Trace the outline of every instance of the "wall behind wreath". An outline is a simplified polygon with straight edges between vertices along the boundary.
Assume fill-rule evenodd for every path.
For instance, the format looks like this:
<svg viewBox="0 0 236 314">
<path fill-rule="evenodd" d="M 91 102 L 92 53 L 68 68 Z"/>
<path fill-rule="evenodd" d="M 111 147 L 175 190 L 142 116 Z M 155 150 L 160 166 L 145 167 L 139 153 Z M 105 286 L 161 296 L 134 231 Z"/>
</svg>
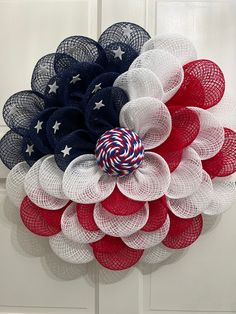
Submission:
<svg viewBox="0 0 236 314">
<path fill-rule="evenodd" d="M 235 248 L 236 238 L 236 204 L 225 214 L 216 228 L 204 236 L 181 258 L 174 263 L 165 265 L 144 275 L 137 270 L 132 271 L 126 278 L 120 280 L 119 275 L 100 273 L 100 278 L 88 278 L 74 269 L 67 269 L 63 263 L 58 266 L 46 255 L 47 249 L 44 242 L 38 244 L 29 238 L 24 230 L 16 225 L 12 229 L 12 217 L 14 210 L 5 200 L 4 179 L 0 188 L 0 246 L 1 250 L 0 285 L 0 313 L 62 313 L 113 314 L 190 313 L 236 313 L 236 272 L 235 268 L 236 252 Z M 178 32 L 189 37 L 197 47 L 200 58 L 209 58 L 219 64 L 225 74 L 227 87 L 236 100 L 236 1 L 232 0 L 174 0 L 0 0 L 0 40 L 1 44 L 0 55 L 0 108 L 2 108 L 7 98 L 16 91 L 30 88 L 30 77 L 35 63 L 42 55 L 54 51 L 58 43 L 67 36 L 77 34 L 85 35 L 96 39 L 101 32 L 112 23 L 125 20 L 137 23 L 146 28 L 151 35 L 168 32 Z M 8 129 L 0 117 L 0 137 Z M 77 271 L 79 279 L 71 281 L 65 280 Z M 0 164 L 0 177 L 5 178 L 7 171 Z M 112 283 L 105 285 L 104 281 Z M 23 247 L 29 249 L 24 252 Z"/>
</svg>

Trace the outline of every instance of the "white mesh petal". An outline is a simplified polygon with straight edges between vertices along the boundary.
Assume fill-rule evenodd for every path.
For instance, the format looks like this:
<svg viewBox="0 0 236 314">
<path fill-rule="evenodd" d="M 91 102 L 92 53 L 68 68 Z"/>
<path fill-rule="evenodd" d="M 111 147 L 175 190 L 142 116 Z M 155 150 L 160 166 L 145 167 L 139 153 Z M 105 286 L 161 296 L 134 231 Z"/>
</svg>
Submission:
<svg viewBox="0 0 236 314">
<path fill-rule="evenodd" d="M 68 199 L 63 192 L 62 188 L 62 184 L 63 176 L 64 173 L 57 165 L 54 158 L 54 154 L 50 156 L 46 157 L 43 161 L 40 167 L 39 174 L 39 180 L 40 184 L 44 191 L 53 196 L 59 198 L 64 199 Z"/>
<path fill-rule="evenodd" d="M 48 194 L 48 193 L 43 190 L 39 182 L 39 173 L 40 167 L 45 157 L 43 157 L 40 159 L 31 167 L 26 175 L 24 183 L 25 190 L 27 195 L 33 203 L 39 206 L 40 207 L 47 209 L 55 210 L 63 207 L 67 204 L 68 200 L 57 198 Z"/>
<path fill-rule="evenodd" d="M 165 194 L 169 186 L 170 182 L 170 173 L 168 165 L 162 157 L 154 153 L 150 152 L 146 152 L 143 161 L 141 165 L 136 171 L 129 175 L 124 177 L 119 177 L 117 181 L 117 185 L 120 191 L 125 195 L 130 198 L 135 200 L 146 201 L 156 200 Z"/>
<path fill-rule="evenodd" d="M 126 92 L 130 100 L 136 99 L 142 97 L 151 97 L 156 98 L 160 100 L 163 98 L 164 91 L 163 90 L 162 85 L 158 77 L 151 70 L 144 68 L 135 68 L 127 71 L 120 75 L 114 82 L 113 86 L 121 88 Z"/>
<path fill-rule="evenodd" d="M 24 183 L 25 177 L 30 168 L 30 166 L 25 162 L 21 162 L 17 164 L 10 170 L 10 171 L 7 177 L 6 182 L 6 191 L 11 201 L 18 207 L 20 207 L 21 203 L 26 195 L 26 193 L 24 187 Z"/>
<path fill-rule="evenodd" d="M 189 62 L 197 59 L 197 54 L 196 49 L 191 41 L 187 38 L 179 34 L 174 34 L 170 33 L 168 34 L 162 34 L 150 39 L 146 41 L 142 48 L 141 52 L 144 53 L 143 52 L 154 49 L 161 49 L 166 51 L 170 53 L 176 57 L 180 62 L 183 65 Z"/>
<path fill-rule="evenodd" d="M 236 198 L 236 186 L 235 182 L 229 181 L 218 181 L 215 179 L 213 179 L 213 195 L 212 200 L 205 211 L 204 210 L 204 214 L 211 215 L 217 215 L 222 213 L 226 211 L 230 207 L 232 203 Z"/>
<path fill-rule="evenodd" d="M 163 143 L 168 137 L 171 131 L 171 117 L 169 111 L 165 105 L 159 100 L 154 98 L 148 97 L 143 97 L 138 99 L 130 101 L 123 106 L 120 113 L 120 126 L 129 128 L 137 133 L 141 139 L 145 149 L 151 149 L 156 147 Z"/>
<path fill-rule="evenodd" d="M 201 183 L 202 179 L 202 164 L 199 156 L 194 150 L 190 148 L 186 148 L 183 152 L 182 159 L 180 163 L 176 169 L 171 173 L 171 179 L 169 187 L 166 193 L 168 197 L 177 199 L 186 197 L 190 195 L 196 191 L 199 187 Z"/>
<path fill-rule="evenodd" d="M 145 68 L 149 69 L 154 72 L 159 79 L 163 87 L 164 93 L 162 101 L 165 102 L 169 100 L 177 91 L 181 85 L 184 77 L 183 69 L 178 59 L 170 53 L 166 51 L 158 49 L 154 49 L 143 53 L 136 58 L 131 65 L 129 69 L 138 68 Z"/>
<path fill-rule="evenodd" d="M 196 112 L 199 118 L 200 122 L 200 130 L 195 140 L 191 143 L 190 147 L 192 147 L 198 154 L 202 160 L 208 159 L 216 155 L 222 147 L 224 140 L 224 129 L 214 116 L 209 112 L 203 109 L 194 107 L 189 107 L 192 111 Z"/>
<path fill-rule="evenodd" d="M 160 243 L 160 244 L 157 245 L 153 247 L 149 248 L 145 250 L 143 256 L 142 256 L 140 261 L 144 263 L 151 264 L 160 263 L 162 262 L 171 256 L 175 250 L 170 249 L 166 247 Z"/>
<path fill-rule="evenodd" d="M 235 131 L 236 131 L 236 100 L 231 97 L 230 95 L 225 93 L 223 97 L 220 102 L 216 105 L 208 109 L 209 112 L 214 115 L 215 118 L 220 122 L 222 126 L 229 128 Z"/>
<path fill-rule="evenodd" d="M 111 194 L 114 189 L 116 182 L 115 178 L 104 173 L 98 168 L 96 159 L 94 155 L 89 154 L 85 154 L 74 159 L 68 166 L 65 171 L 63 179 L 63 190 L 66 196 L 70 199 L 78 203 L 88 204 L 92 203 L 96 203 L 101 201 L 105 199 Z"/>
<path fill-rule="evenodd" d="M 162 227 L 155 231 L 151 232 L 138 231 L 135 233 L 127 237 L 122 237 L 122 239 L 126 245 L 132 248 L 137 249 L 146 249 L 154 246 L 158 244 L 163 241 L 167 234 L 169 230 L 170 224 L 170 220 L 168 214 L 165 222 Z"/>
<path fill-rule="evenodd" d="M 52 250 L 58 257 L 67 262 L 74 264 L 80 264 L 87 263 L 93 260 L 94 258 L 94 254 L 93 256 L 92 250 L 88 244 L 83 244 L 71 241 L 64 236 L 62 232 L 54 236 L 49 237 L 49 243 Z"/>
<path fill-rule="evenodd" d="M 201 184 L 196 192 L 187 197 L 178 199 L 173 199 L 169 198 L 168 203 L 169 207 L 173 213 L 177 216 L 181 218 L 191 218 L 195 217 L 206 210 L 207 210 L 208 206 L 212 199 L 213 191 L 212 181 L 209 175 L 204 171 L 203 170 L 202 180 Z"/>
<path fill-rule="evenodd" d="M 61 226 L 63 234 L 69 239 L 75 242 L 84 243 L 88 243 L 95 242 L 101 239 L 105 234 L 101 231 L 100 230 L 96 231 L 89 231 L 83 228 L 80 224 L 78 220 L 76 209 L 76 205 L 75 203 L 71 203 L 66 209 L 63 214 L 61 220 Z"/>
<path fill-rule="evenodd" d="M 98 227 L 105 233 L 111 236 L 118 237 L 124 237 L 132 234 L 141 229 L 146 223 L 148 219 L 149 213 L 148 202 L 142 209 L 135 213 L 131 215 L 126 216 L 122 216 L 114 215 L 104 209 L 100 203 L 95 205 L 94 215 L 94 219 Z"/>
</svg>

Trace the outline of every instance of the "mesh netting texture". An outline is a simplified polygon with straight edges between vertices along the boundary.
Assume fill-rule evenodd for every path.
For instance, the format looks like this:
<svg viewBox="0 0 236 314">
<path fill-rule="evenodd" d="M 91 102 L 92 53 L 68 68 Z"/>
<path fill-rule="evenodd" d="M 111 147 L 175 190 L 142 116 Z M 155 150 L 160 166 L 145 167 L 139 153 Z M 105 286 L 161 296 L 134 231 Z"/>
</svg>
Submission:
<svg viewBox="0 0 236 314">
<path fill-rule="evenodd" d="M 8 196 L 19 211 L 22 222 L 29 231 L 41 237 L 48 237 L 50 249 L 63 261 L 73 264 L 86 264 L 95 259 L 102 266 L 111 270 L 124 270 L 138 263 L 150 264 L 161 263 L 176 253 L 195 243 L 204 229 L 204 218 L 221 214 L 229 208 L 236 197 L 236 186 L 232 176 L 236 171 L 236 141 L 235 102 L 225 92 L 225 82 L 222 70 L 212 60 L 197 59 L 197 52 L 192 41 L 179 34 L 164 34 L 151 38 L 145 29 L 133 23 L 121 22 L 112 25 L 103 32 L 97 41 L 84 36 L 71 36 L 61 42 L 55 52 L 43 56 L 35 65 L 31 80 L 31 90 L 25 90 L 14 94 L 6 102 L 3 109 L 3 118 L 10 130 L 0 140 L 0 158 L 10 171 L 5 184 Z"/>
</svg>

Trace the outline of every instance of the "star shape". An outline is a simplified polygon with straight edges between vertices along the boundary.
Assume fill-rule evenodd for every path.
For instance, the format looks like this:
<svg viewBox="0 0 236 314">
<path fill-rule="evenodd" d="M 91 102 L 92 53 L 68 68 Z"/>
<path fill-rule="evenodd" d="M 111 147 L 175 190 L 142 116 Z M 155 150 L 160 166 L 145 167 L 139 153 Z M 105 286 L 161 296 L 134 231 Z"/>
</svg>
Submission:
<svg viewBox="0 0 236 314">
<path fill-rule="evenodd" d="M 70 47 L 69 48 L 67 51 L 67 52 L 72 54 L 77 51 L 78 47 L 75 45 Z"/>
<path fill-rule="evenodd" d="M 50 89 L 49 91 L 49 95 L 51 93 L 55 93 L 56 95 L 57 90 L 59 87 L 58 85 L 57 87 L 56 81 L 52 84 L 50 84 L 48 85 Z"/>
<path fill-rule="evenodd" d="M 96 93 L 97 91 L 102 89 L 101 84 L 100 82 L 99 84 L 95 85 L 94 89 L 93 89 L 92 93 Z"/>
<path fill-rule="evenodd" d="M 15 114 L 17 112 L 17 108 L 16 105 L 12 105 L 11 109 L 9 111 L 9 115 Z"/>
<path fill-rule="evenodd" d="M 97 109 L 98 110 L 103 107 L 105 107 L 105 104 L 103 104 L 103 100 L 102 100 L 98 102 L 95 102 L 95 107 L 92 109 L 95 110 Z"/>
<path fill-rule="evenodd" d="M 25 152 L 29 154 L 30 157 L 31 155 L 34 151 L 33 147 L 34 147 L 33 143 L 32 145 L 27 144 L 27 148 Z"/>
<path fill-rule="evenodd" d="M 118 59 L 122 60 L 122 56 L 125 52 L 121 50 L 121 48 L 119 45 L 118 49 L 114 50 L 111 51 L 114 53 L 114 58 L 120 58 Z"/>
<path fill-rule="evenodd" d="M 52 128 L 54 129 L 54 133 L 55 135 L 57 131 L 58 131 L 61 124 L 62 123 L 60 123 L 56 121 L 55 122 L 55 123 L 53 127 Z"/>
<path fill-rule="evenodd" d="M 34 128 L 37 130 L 37 135 L 41 129 L 42 131 L 42 127 L 43 121 L 39 121 L 38 119 L 37 123 Z"/>
<path fill-rule="evenodd" d="M 60 151 L 63 153 L 63 157 L 67 156 L 65 155 L 70 155 L 70 151 L 72 148 L 73 147 L 69 147 L 66 145 L 64 149 Z"/>
<path fill-rule="evenodd" d="M 123 27 L 123 35 L 128 37 L 129 38 L 130 38 L 132 31 L 130 24 L 129 24 L 125 27 Z"/>
<path fill-rule="evenodd" d="M 47 74 L 49 71 L 48 67 L 49 66 L 40 64 L 39 67 L 38 74 Z"/>
<path fill-rule="evenodd" d="M 71 81 L 69 82 L 75 84 L 76 82 L 81 80 L 80 75 L 80 74 L 75 75 L 77 76 L 73 76 Z"/>
</svg>

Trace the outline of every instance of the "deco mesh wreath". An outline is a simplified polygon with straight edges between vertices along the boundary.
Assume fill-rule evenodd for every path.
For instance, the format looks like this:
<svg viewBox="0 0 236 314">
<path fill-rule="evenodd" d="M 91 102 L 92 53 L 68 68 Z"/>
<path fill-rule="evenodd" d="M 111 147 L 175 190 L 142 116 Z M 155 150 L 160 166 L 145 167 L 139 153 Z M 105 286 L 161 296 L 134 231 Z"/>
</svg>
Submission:
<svg viewBox="0 0 236 314">
<path fill-rule="evenodd" d="M 186 248 L 196 241 L 202 231 L 204 215 L 216 215 L 225 211 L 230 205 L 235 196 L 235 185 L 230 176 L 236 169 L 236 133 L 228 127 L 222 127 L 222 121 L 228 126 L 226 117 L 228 101 L 224 95 L 225 85 L 224 77 L 219 67 L 212 61 L 197 58 L 196 51 L 192 43 L 182 35 L 170 34 L 151 38 L 143 28 L 135 24 L 122 22 L 113 25 L 104 31 L 97 42 L 87 37 L 73 36 L 62 41 L 55 53 L 46 55 L 39 60 L 34 69 L 31 82 L 32 90 L 16 93 L 7 100 L 3 110 L 3 116 L 10 129 L 0 141 L 1 160 L 11 170 L 7 178 L 6 187 L 10 198 L 20 209 L 20 215 L 25 226 L 32 232 L 38 235 L 48 237 L 50 245 L 55 254 L 65 261 L 76 264 L 87 263 L 95 258 L 104 267 L 114 270 L 126 269 L 138 262 L 151 263 L 161 262 L 178 249 Z"/>
</svg>

